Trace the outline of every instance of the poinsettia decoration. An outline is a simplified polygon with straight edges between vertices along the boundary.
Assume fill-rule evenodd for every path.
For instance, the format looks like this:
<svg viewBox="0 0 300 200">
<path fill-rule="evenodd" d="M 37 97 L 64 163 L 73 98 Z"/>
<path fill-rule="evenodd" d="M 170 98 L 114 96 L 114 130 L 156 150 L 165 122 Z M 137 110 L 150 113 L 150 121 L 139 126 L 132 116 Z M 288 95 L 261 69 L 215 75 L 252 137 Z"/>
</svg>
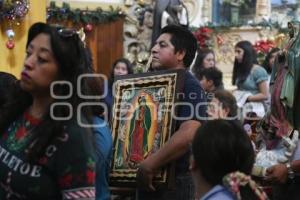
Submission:
<svg viewBox="0 0 300 200">
<path fill-rule="evenodd" d="M 255 43 L 253 46 L 257 54 L 257 57 L 259 64 L 262 64 L 266 56 L 270 50 L 276 46 L 274 42 L 275 41 L 269 40 L 260 40 L 256 42 Z"/>
<path fill-rule="evenodd" d="M 211 29 L 207 27 L 201 27 L 198 29 L 193 33 L 197 40 L 200 47 L 203 48 L 207 48 L 212 47 L 213 43 L 212 41 L 212 37 L 213 29 Z"/>
<path fill-rule="evenodd" d="M 255 46 L 253 46 L 257 53 L 261 52 L 266 53 L 268 53 L 270 50 L 271 49 L 275 47 L 275 45 L 273 41 L 269 40 L 261 40 L 257 41 L 254 45 Z"/>
</svg>

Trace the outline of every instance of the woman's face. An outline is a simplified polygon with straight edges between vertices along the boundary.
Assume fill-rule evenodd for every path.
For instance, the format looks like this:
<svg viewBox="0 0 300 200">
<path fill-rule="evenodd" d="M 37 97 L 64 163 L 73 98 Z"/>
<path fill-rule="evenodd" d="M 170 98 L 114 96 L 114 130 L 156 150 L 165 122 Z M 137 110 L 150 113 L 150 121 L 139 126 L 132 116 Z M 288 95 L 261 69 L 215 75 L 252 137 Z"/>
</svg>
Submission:
<svg viewBox="0 0 300 200">
<path fill-rule="evenodd" d="M 56 60 L 54 57 L 50 43 L 50 37 L 46 34 L 42 33 L 38 35 L 31 41 L 26 50 L 26 57 L 24 63 L 24 68 L 21 74 L 21 80 L 20 82 L 22 89 L 32 94 L 38 94 L 49 93 L 50 84 L 57 79 L 58 75 L 58 65 Z"/>
<path fill-rule="evenodd" d="M 115 76 L 122 75 L 127 75 L 128 73 L 127 67 L 126 64 L 122 62 L 118 62 L 114 68 L 114 74 Z"/>
<path fill-rule="evenodd" d="M 240 64 L 242 62 L 244 54 L 244 50 L 242 48 L 236 47 L 235 48 L 235 58 Z"/>
<path fill-rule="evenodd" d="M 210 68 L 215 66 L 215 61 L 214 54 L 212 53 L 208 53 L 203 60 L 203 67 L 206 68 Z"/>
</svg>

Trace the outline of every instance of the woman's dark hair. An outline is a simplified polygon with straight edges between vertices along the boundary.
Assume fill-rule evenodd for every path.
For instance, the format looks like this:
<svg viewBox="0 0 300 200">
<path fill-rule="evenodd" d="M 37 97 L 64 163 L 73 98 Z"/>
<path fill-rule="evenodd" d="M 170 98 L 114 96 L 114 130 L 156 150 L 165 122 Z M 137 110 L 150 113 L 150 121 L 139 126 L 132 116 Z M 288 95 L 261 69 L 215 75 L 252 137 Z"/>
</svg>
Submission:
<svg viewBox="0 0 300 200">
<path fill-rule="evenodd" d="M 17 80 L 15 76 L 11 74 L 4 72 L 0 72 L 0 107 L 6 103 L 8 98 L 8 94 L 13 88 L 16 83 Z"/>
<path fill-rule="evenodd" d="M 57 103 L 61 102 L 68 103 L 72 106 L 73 113 L 71 113 L 74 119 L 76 118 L 78 105 L 84 101 L 77 93 L 78 87 L 88 95 L 90 91 L 91 83 L 90 85 L 84 77 L 78 85 L 77 81 L 82 74 L 89 73 L 88 59 L 84 45 L 75 31 L 67 30 L 62 27 L 54 26 L 39 22 L 32 25 L 29 30 L 26 48 L 28 47 L 32 40 L 40 34 L 45 34 L 49 36 L 51 48 L 55 59 L 58 65 L 58 81 L 61 80 L 69 82 L 72 86 L 71 88 L 64 85 L 56 85 L 53 90 L 56 96 L 66 96 L 70 93 L 72 94 L 70 98 L 66 99 L 54 99 L 52 103 Z M 68 121 L 60 121 L 53 119 L 50 115 L 50 106 L 49 104 L 48 112 L 43 116 L 40 124 L 31 132 L 33 136 L 28 146 L 27 160 L 33 161 L 39 158 L 45 151 L 45 149 L 54 138 L 61 135 L 63 132 L 63 128 Z M 21 88 L 19 82 L 16 88 L 11 95 L 10 101 L 8 103 L 0 114 L 0 134 L 3 134 L 10 124 L 26 111 L 32 103 L 32 96 Z M 55 106 L 53 110 L 55 117 L 64 117 L 69 116 L 70 109 L 65 106 Z M 82 115 L 91 122 L 92 113 L 90 108 L 88 107 L 82 109 Z"/>
<path fill-rule="evenodd" d="M 202 78 L 202 72 L 204 68 L 203 63 L 204 60 L 207 55 L 211 53 L 211 54 L 215 55 L 213 50 L 211 50 L 207 48 L 198 48 L 197 53 L 197 55 L 195 61 L 193 65 L 192 72 L 194 73 L 198 80 L 201 80 Z"/>
<path fill-rule="evenodd" d="M 203 177 L 210 185 L 214 186 L 222 183 L 222 180 L 224 176 L 231 172 L 239 171 L 249 175 L 251 172 L 254 162 L 254 151 L 249 137 L 239 122 L 232 120 L 223 120 L 220 119 L 209 121 L 203 124 L 197 131 L 192 144 L 192 151 L 195 162 Z"/>
<path fill-rule="evenodd" d="M 219 100 L 222 104 L 222 107 L 225 108 L 229 109 L 228 117 L 237 117 L 237 109 L 238 111 L 237 103 L 235 98 L 232 94 L 232 93 L 226 90 L 218 90 L 214 93 L 214 97 Z"/>
<path fill-rule="evenodd" d="M 237 79 L 238 79 L 240 83 L 244 82 L 247 78 L 253 66 L 253 64 L 257 64 L 256 52 L 255 51 L 252 45 L 249 41 L 240 41 L 234 46 L 244 50 L 244 54 L 242 60 L 242 62 L 240 63 L 235 59 L 234 63 L 232 80 L 232 84 L 234 85 L 238 84 L 236 83 Z"/>
<path fill-rule="evenodd" d="M 124 58 L 120 58 L 118 59 L 113 63 L 110 76 L 109 80 L 109 84 L 111 87 L 114 81 L 114 70 L 117 64 L 120 63 L 124 63 L 126 66 L 128 73 L 129 74 L 133 74 L 133 67 L 131 63 L 128 59 Z"/>
<path fill-rule="evenodd" d="M 272 55 L 273 54 L 281 50 L 278 48 L 272 48 L 266 56 L 264 61 L 262 65 L 266 70 L 268 74 L 271 74 L 272 70 L 272 66 L 270 66 L 269 61 Z"/>
</svg>

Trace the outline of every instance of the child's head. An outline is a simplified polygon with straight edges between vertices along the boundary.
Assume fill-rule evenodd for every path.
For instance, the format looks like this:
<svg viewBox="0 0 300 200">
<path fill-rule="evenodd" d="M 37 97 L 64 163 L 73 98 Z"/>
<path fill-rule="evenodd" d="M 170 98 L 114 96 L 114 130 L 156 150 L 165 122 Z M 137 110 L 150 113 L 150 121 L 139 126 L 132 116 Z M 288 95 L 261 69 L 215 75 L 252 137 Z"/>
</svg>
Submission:
<svg viewBox="0 0 300 200">
<path fill-rule="evenodd" d="M 215 90 L 217 88 L 222 84 L 222 76 L 223 76 L 221 71 L 214 67 L 212 68 L 204 68 L 202 72 L 202 78 L 200 81 L 201 87 L 207 92 L 211 92 Z"/>
<path fill-rule="evenodd" d="M 237 108 L 237 103 L 235 98 L 229 91 L 223 90 L 219 90 L 215 92 L 214 95 L 213 99 L 211 101 L 207 111 L 210 118 L 217 119 L 221 119 L 230 118 L 234 119 L 238 117 L 237 114 L 238 106 Z"/>
</svg>

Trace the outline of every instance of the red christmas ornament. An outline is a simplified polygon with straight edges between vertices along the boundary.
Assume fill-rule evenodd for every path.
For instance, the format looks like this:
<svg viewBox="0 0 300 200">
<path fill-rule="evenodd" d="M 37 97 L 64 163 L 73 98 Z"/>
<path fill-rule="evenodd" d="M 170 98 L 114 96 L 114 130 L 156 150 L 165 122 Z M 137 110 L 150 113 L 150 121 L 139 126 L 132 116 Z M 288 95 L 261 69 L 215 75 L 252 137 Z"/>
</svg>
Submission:
<svg viewBox="0 0 300 200">
<path fill-rule="evenodd" d="M 85 31 L 89 32 L 93 30 L 93 25 L 91 24 L 86 24 L 84 28 Z"/>
<path fill-rule="evenodd" d="M 9 49 L 13 49 L 15 45 L 14 41 L 12 40 L 8 40 L 6 43 L 6 47 Z"/>
</svg>

